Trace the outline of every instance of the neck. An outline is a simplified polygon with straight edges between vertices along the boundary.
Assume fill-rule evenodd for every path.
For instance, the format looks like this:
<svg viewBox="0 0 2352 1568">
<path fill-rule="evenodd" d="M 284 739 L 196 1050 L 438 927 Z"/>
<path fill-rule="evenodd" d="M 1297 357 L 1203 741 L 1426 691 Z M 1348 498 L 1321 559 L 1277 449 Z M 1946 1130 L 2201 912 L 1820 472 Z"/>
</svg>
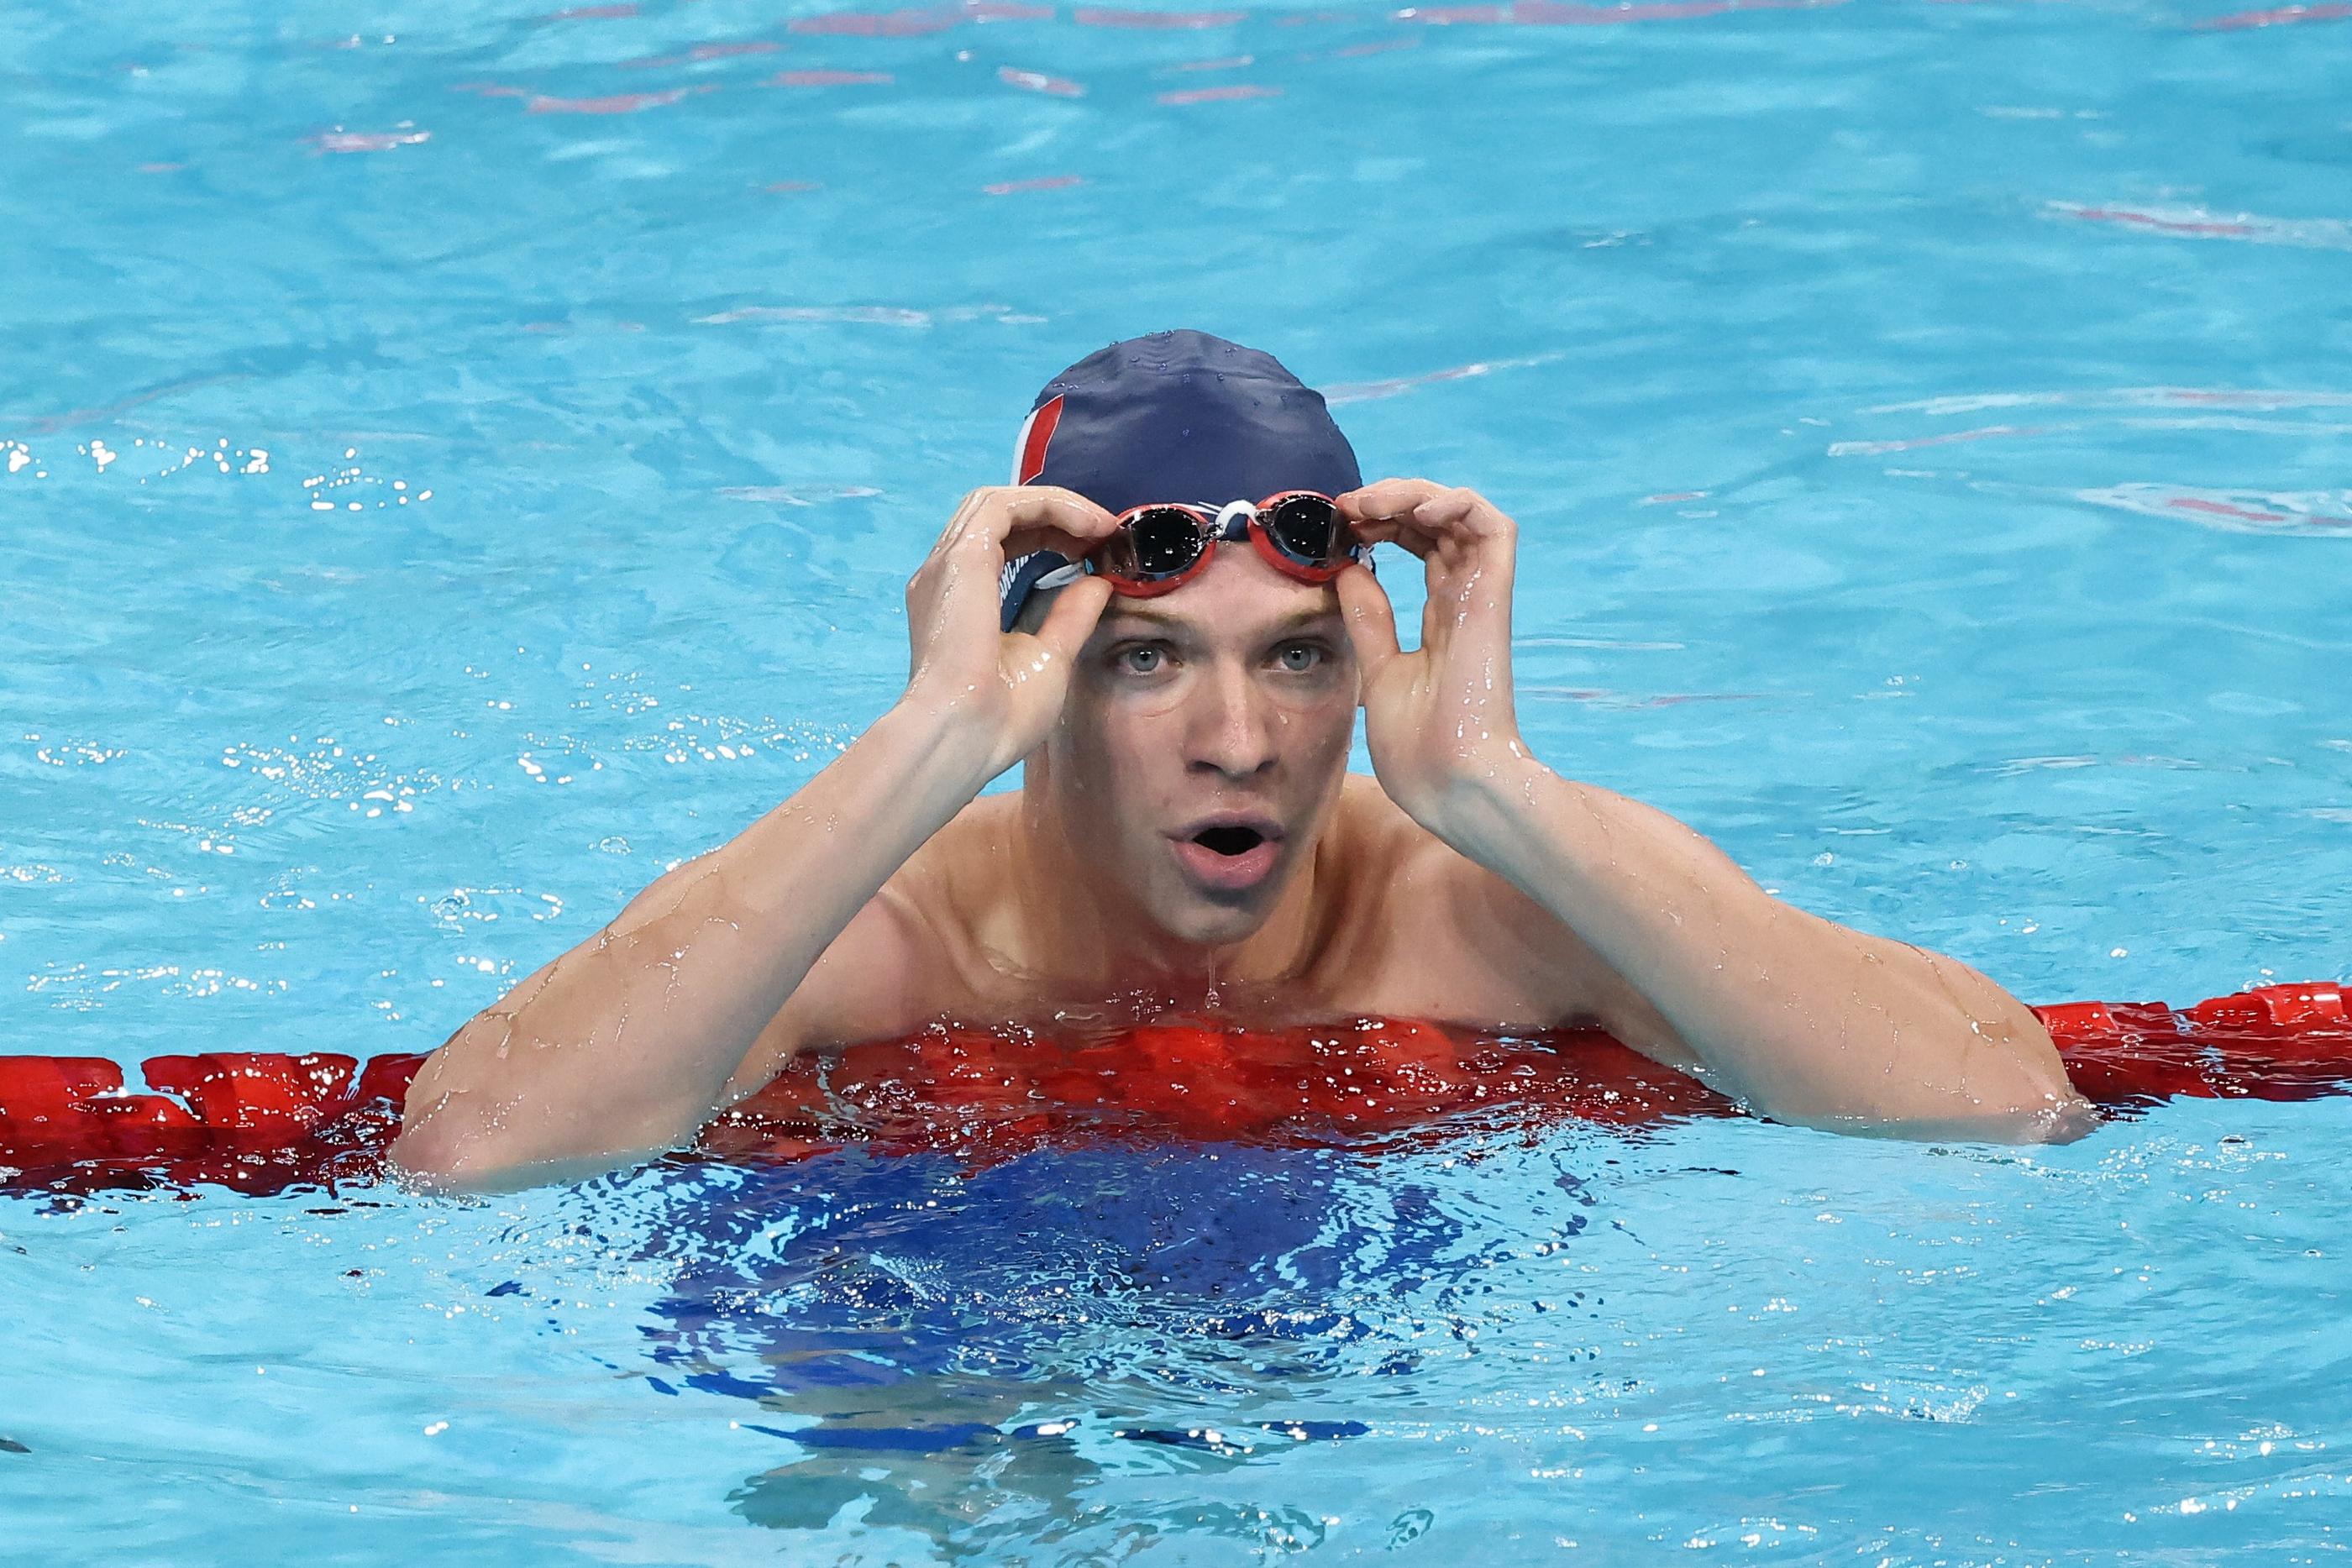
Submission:
<svg viewBox="0 0 2352 1568">
<path fill-rule="evenodd" d="M 1116 877 L 1077 849 L 1066 817 L 1049 788 L 1024 783 L 1012 862 L 1030 937 L 1023 943 L 1024 967 L 1058 986 L 1105 997 L 1146 994 L 1181 1009 L 1213 1003 L 1221 991 L 1275 983 L 1300 974 L 1317 952 L 1318 915 L 1329 891 L 1319 836 L 1275 899 L 1267 916 L 1245 936 L 1213 944 L 1185 940 L 1159 925 Z"/>
</svg>

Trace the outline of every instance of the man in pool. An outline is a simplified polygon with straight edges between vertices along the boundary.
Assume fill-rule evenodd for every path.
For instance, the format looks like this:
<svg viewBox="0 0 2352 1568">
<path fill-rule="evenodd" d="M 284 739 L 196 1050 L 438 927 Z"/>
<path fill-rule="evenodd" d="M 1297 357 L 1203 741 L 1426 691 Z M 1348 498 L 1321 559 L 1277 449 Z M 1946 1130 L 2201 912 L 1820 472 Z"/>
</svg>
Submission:
<svg viewBox="0 0 2352 1568">
<path fill-rule="evenodd" d="M 546 965 L 461 1029 L 417 1072 L 393 1159 L 428 1182 L 479 1189 L 574 1178 L 688 1143 L 713 1112 L 759 1088 L 798 1051 L 909 1032 L 940 1018 L 987 1023 L 1213 1015 L 1246 1024 L 1386 1014 L 1521 1031 L 1588 1024 L 1779 1119 L 1854 1131 L 2028 1142 L 2074 1135 L 2093 1120 L 2034 1014 L 1984 975 L 1949 957 L 1837 925 L 1775 899 L 1691 828 L 1647 806 L 1553 771 L 1528 752 L 1516 726 L 1509 657 L 1515 524 L 1478 493 L 1412 477 L 1366 483 L 1322 399 L 1266 354 L 1181 330 L 1112 344 L 1048 382 L 1019 434 L 1013 484 L 967 494 L 907 590 L 912 670 L 902 699 L 804 788 L 726 843 L 661 875 L 596 936 Z M 1402 652 L 1389 601 L 1368 564 L 1373 544 L 1397 545 L 1424 565 L 1428 600 L 1417 649 Z M 1360 706 L 1375 777 L 1346 769 Z M 1025 767 L 1017 794 L 978 795 L 1017 761 Z"/>
</svg>

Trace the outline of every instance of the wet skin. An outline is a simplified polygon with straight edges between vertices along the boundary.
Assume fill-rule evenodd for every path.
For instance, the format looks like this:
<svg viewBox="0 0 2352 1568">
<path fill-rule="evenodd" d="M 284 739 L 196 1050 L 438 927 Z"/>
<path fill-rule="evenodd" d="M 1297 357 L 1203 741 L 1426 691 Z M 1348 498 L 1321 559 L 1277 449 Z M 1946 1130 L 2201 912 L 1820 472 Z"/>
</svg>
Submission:
<svg viewBox="0 0 2352 1568">
<path fill-rule="evenodd" d="M 1082 556 L 1113 522 L 1084 497 L 1049 486 L 992 487 L 969 494 L 908 589 L 912 661 L 907 695 L 819 778 L 724 845 L 665 874 L 595 937 L 550 964 L 461 1030 L 419 1072 L 394 1159 L 424 1181 L 478 1188 L 566 1178 L 685 1142 L 714 1109 L 760 1087 L 793 1052 L 907 1031 L 940 1018 L 983 1024 L 1211 1014 L 1247 1022 L 1393 1014 L 1517 1030 L 1591 1023 L 1774 1116 L 1849 1130 L 2018 1141 L 2074 1135 L 2090 1123 L 2042 1028 L 2015 998 L 1958 960 L 1823 921 L 1774 899 L 1692 829 L 1647 806 L 1546 768 L 1518 737 L 1509 680 L 1515 524 L 1475 491 L 1391 478 L 1338 498 L 1360 536 L 1415 558 L 1429 587 L 1417 647 L 1402 651 L 1384 590 L 1361 566 L 1314 586 L 1229 547 L 1175 592 L 1135 601 L 1084 578 L 999 632 L 994 591 L 1004 559 L 1040 547 Z M 1375 777 L 1345 771 L 1360 709 Z M 982 786 L 1024 760 L 1020 791 L 979 798 Z"/>
</svg>

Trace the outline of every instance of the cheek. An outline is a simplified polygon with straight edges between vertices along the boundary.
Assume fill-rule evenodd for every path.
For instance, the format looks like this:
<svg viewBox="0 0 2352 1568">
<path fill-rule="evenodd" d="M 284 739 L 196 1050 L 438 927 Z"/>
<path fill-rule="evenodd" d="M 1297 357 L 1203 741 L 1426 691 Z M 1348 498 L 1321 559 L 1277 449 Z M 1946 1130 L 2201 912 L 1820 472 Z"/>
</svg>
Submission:
<svg viewBox="0 0 2352 1568">
<path fill-rule="evenodd" d="M 1108 697 L 1093 690 L 1075 690 L 1051 741 L 1056 779 L 1095 803 L 1097 822 L 1108 826 L 1150 814 L 1151 805 L 1163 791 L 1162 778 L 1180 751 L 1174 734 L 1171 703 L 1138 701 L 1125 692 Z"/>
<path fill-rule="evenodd" d="M 1297 695 L 1276 706 L 1276 714 L 1284 730 L 1286 748 L 1301 760 L 1321 764 L 1335 757 L 1343 760 L 1353 740 L 1357 703 L 1353 680 L 1308 696 Z"/>
<path fill-rule="evenodd" d="M 1327 723 L 1335 713 L 1344 721 L 1357 710 L 1360 700 L 1360 670 L 1351 654 L 1344 652 L 1328 658 L 1319 668 L 1304 674 L 1262 674 L 1263 687 L 1277 708 L 1296 716 L 1302 722 Z"/>
</svg>

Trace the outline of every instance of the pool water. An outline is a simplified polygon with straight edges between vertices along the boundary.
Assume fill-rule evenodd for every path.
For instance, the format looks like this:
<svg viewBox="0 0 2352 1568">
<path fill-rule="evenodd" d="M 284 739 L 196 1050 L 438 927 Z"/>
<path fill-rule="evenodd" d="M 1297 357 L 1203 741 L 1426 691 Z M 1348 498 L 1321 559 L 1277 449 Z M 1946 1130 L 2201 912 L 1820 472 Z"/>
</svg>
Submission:
<svg viewBox="0 0 2352 1568">
<path fill-rule="evenodd" d="M 553 7 L 289 5 L 20 10 L 0 39 L 0 1024 L 8 1050 L 117 1057 L 204 1050 L 425 1051 L 651 880 L 791 792 L 891 701 L 904 677 L 902 581 L 965 489 L 999 481 L 1035 387 L 1110 340 L 1187 325 L 1266 348 L 1329 394 L 1368 470 L 1475 486 L 1521 521 L 1521 726 L 1554 767 L 1675 811 L 1803 907 L 1961 956 L 2029 999 L 2197 998 L 2273 979 L 2352 979 L 2352 12 L 2341 5 L 1734 1 L 1137 12 L 1006 1 L 864 14 L 712 1 Z M 0 1198 L 0 1558 L 28 1563 L 1228 1563 L 1265 1558 L 1994 1563 L 2332 1562 L 2352 1540 L 2346 1301 L 2352 1107 L 2178 1102 L 2064 1147 L 2025 1150 L 1845 1138 L 1753 1121 L 1459 1137 L 1421 1152 L 1194 1146 L 1037 1153 L 989 1169 L 842 1153 L 790 1168 L 661 1166 L 495 1200 L 423 1199 L 390 1187 Z"/>
</svg>

